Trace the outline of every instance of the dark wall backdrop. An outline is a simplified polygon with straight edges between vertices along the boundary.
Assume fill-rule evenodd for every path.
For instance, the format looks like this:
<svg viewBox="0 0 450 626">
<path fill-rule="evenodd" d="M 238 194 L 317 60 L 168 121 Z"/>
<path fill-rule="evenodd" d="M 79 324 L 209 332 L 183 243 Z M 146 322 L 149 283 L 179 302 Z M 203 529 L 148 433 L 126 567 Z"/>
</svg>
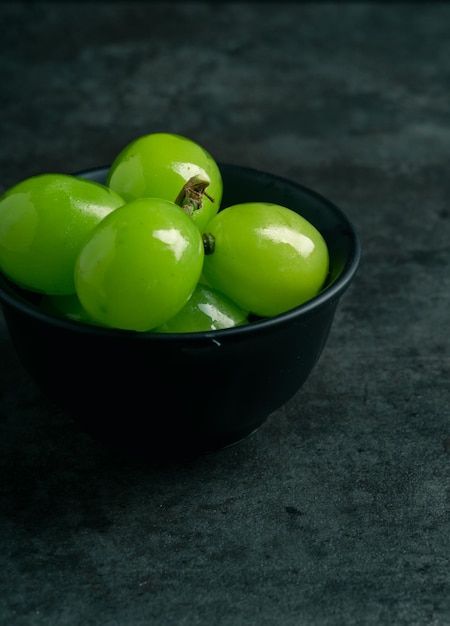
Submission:
<svg viewBox="0 0 450 626">
<path fill-rule="evenodd" d="M 312 187 L 341 206 L 359 231 L 364 253 L 357 278 L 341 302 L 326 349 L 307 384 L 251 438 L 236 447 L 194 461 L 165 464 L 127 458 L 94 442 L 37 391 L 18 361 L 0 317 L 0 598 L 0 624 L 6 626 L 81 625 L 123 626 L 174 625 L 337 626 L 368 625 L 447 626 L 450 622 L 449 537 L 450 423 L 449 363 L 450 112 L 450 7 L 447 3 L 419 2 L 19 2 L 0 3 L 0 193 L 27 176 L 52 171 L 73 172 L 108 163 L 131 140 L 148 132 L 167 131 L 186 135 L 204 145 L 218 160 L 270 171 Z"/>
</svg>

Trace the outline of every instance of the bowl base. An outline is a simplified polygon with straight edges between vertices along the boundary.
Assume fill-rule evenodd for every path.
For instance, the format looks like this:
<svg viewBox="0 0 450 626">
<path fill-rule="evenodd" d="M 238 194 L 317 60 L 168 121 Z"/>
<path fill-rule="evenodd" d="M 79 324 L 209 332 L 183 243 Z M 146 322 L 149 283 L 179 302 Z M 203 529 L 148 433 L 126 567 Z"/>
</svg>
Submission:
<svg viewBox="0 0 450 626">
<path fill-rule="evenodd" d="M 263 422 L 241 431 L 231 433 L 210 435 L 197 435 L 193 434 L 168 437 L 152 436 L 151 432 L 140 437 L 131 435 L 127 436 L 123 433 L 100 432 L 87 424 L 81 423 L 77 418 L 78 427 L 100 445 L 105 446 L 115 451 L 140 458 L 158 461 L 176 461 L 193 459 L 215 453 L 228 448 L 236 446 L 254 435 L 262 427 Z"/>
</svg>

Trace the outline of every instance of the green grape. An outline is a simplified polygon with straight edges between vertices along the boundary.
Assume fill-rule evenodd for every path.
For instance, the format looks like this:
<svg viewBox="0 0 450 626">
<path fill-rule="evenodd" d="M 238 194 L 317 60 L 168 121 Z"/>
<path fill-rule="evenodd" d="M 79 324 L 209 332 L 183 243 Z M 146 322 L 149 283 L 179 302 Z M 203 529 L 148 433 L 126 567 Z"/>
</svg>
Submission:
<svg viewBox="0 0 450 626">
<path fill-rule="evenodd" d="M 217 291 L 199 283 L 188 301 L 178 313 L 164 324 L 154 329 L 156 332 L 167 333 L 188 333 L 224 329 L 247 324 L 247 314 L 226 296 Z"/>
<path fill-rule="evenodd" d="M 94 230 L 81 250 L 75 266 L 75 279 L 77 294 L 84 309 L 98 322 L 103 325 L 126 330 L 146 331 L 162 324 L 181 310 L 195 289 L 202 270 L 204 255 L 202 237 L 196 225 L 183 210 L 172 202 L 159 198 L 143 198 L 131 201 L 104 218 Z"/>
<path fill-rule="evenodd" d="M 161 197 L 181 205 L 186 194 L 184 188 L 188 184 L 187 194 L 193 198 L 187 201 L 186 209 L 201 231 L 219 210 L 223 191 L 223 184 L 219 167 L 211 155 L 199 144 L 185 137 L 169 133 L 154 133 L 142 136 L 129 143 L 115 158 L 109 170 L 106 183 L 111 188 L 124 197 L 127 201 L 143 197 Z M 200 203 L 200 209 L 193 208 Z"/>
<path fill-rule="evenodd" d="M 214 252 L 206 254 L 203 270 L 204 279 L 212 286 L 225 294 L 244 310 L 261 317 L 271 317 L 298 306 L 318 294 L 328 274 L 329 256 L 326 243 L 319 231 L 308 221 L 292 210 L 275 204 L 260 202 L 249 202 L 228 207 L 217 214 L 206 227 L 214 246 Z"/>
<path fill-rule="evenodd" d="M 23 180 L 5 192 L 0 199 L 0 268 L 6 276 L 22 287 L 32 291 L 50 294 L 69 294 L 75 292 L 73 272 L 76 258 L 82 245 L 93 228 L 109 213 L 125 203 L 122 197 L 105 185 L 66 174 L 50 173 L 36 176 Z"/>
<path fill-rule="evenodd" d="M 40 304 L 40 308 L 47 313 L 73 321 L 95 325 L 99 325 L 82 306 L 76 293 L 75 294 L 63 295 L 44 295 L 41 299 Z"/>
</svg>

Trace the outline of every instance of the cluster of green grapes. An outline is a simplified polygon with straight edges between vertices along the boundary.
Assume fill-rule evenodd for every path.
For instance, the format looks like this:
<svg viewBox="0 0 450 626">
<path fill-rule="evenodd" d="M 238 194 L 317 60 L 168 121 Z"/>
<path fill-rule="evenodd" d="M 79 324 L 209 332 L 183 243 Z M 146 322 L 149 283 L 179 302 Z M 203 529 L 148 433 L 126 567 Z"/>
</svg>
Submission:
<svg viewBox="0 0 450 626">
<path fill-rule="evenodd" d="M 154 133 L 139 137 L 126 146 L 113 161 L 104 184 L 67 174 L 50 173 L 30 177 L 8 189 L 0 198 L 0 269 L 8 279 L 24 289 L 40 295 L 40 306 L 49 312 L 85 323 L 133 331 L 190 332 L 221 329 L 246 324 L 251 320 L 270 317 L 287 311 L 316 296 L 323 286 L 329 270 L 329 253 L 323 237 L 313 225 L 291 209 L 271 203 L 247 202 L 222 208 L 223 182 L 218 163 L 201 145 L 185 137 L 169 133 Z"/>
</svg>

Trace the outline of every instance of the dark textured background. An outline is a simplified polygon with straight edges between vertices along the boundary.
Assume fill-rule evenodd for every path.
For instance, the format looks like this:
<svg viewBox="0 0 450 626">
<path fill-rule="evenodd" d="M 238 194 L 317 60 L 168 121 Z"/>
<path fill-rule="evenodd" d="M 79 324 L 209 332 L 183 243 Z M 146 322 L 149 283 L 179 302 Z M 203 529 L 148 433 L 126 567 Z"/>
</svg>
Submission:
<svg viewBox="0 0 450 626">
<path fill-rule="evenodd" d="M 158 625 L 357 626 L 372 625 L 445 626 L 450 624 L 449 422 L 450 194 L 450 7 L 447 3 L 219 3 L 110 2 L 4 2 L 0 4 L 0 191 L 33 174 L 52 171 L 73 172 L 108 163 L 125 144 L 142 134 L 161 130 L 183 134 L 203 144 L 218 160 L 265 169 L 312 187 L 341 206 L 359 231 L 364 253 L 356 280 L 341 302 L 326 349 L 304 388 L 253 436 L 237 446 L 194 461 L 164 464 L 120 456 L 92 441 L 40 394 L 17 360 L 4 323 L 0 321 L 0 542 L 0 622 L 2 626 L 139 626 Z"/>
</svg>

